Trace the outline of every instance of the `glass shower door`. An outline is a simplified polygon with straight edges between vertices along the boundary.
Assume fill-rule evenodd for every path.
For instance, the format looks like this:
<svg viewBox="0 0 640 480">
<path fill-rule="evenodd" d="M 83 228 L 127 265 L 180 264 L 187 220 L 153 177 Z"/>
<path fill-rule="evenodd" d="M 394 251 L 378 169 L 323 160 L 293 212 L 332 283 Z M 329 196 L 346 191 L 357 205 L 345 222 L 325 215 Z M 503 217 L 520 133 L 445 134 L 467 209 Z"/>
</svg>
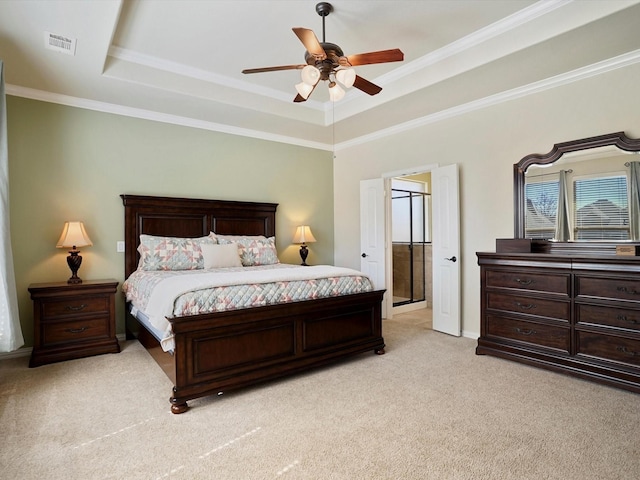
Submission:
<svg viewBox="0 0 640 480">
<path fill-rule="evenodd" d="M 425 268 L 427 251 L 425 246 L 429 243 L 428 228 L 428 204 L 430 197 L 427 193 L 398 189 L 392 189 L 393 255 L 393 307 L 397 306 L 426 301 L 426 272 Z"/>
</svg>

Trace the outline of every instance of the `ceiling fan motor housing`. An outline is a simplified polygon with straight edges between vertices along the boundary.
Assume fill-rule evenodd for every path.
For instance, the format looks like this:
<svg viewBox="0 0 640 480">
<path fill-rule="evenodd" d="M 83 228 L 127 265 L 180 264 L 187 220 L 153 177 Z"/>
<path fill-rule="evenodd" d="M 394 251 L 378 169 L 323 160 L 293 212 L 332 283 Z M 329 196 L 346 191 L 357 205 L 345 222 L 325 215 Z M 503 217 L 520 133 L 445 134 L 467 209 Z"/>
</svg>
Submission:
<svg viewBox="0 0 640 480">
<path fill-rule="evenodd" d="M 305 54 L 305 59 L 307 64 L 312 65 L 319 69 L 321 73 L 321 80 L 329 80 L 329 74 L 333 72 L 333 70 L 339 66 L 339 59 L 344 56 L 342 49 L 338 45 L 327 42 L 322 42 L 321 45 L 326 54 L 326 59 L 317 59 L 316 56 L 307 51 Z"/>
</svg>

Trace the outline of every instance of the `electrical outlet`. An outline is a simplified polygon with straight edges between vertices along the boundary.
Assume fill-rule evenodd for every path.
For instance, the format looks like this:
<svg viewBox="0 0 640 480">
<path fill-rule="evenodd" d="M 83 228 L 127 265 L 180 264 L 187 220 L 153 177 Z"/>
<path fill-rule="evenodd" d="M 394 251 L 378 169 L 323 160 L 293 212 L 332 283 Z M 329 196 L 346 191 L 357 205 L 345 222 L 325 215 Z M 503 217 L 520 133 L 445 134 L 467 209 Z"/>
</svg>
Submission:
<svg viewBox="0 0 640 480">
<path fill-rule="evenodd" d="M 117 245 L 116 249 L 117 253 L 121 253 L 125 252 L 125 242 L 123 241 L 117 241 Z"/>
</svg>

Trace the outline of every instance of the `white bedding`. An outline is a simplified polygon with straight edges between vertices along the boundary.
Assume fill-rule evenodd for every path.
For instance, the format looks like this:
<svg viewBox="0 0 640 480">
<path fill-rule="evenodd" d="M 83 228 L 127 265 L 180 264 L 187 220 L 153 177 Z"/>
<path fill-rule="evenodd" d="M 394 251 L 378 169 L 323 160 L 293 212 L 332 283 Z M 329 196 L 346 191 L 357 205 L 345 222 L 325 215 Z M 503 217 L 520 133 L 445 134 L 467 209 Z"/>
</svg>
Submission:
<svg viewBox="0 0 640 480">
<path fill-rule="evenodd" d="M 189 314 L 202 313 L 202 310 L 189 312 L 184 306 L 185 302 L 189 307 L 198 302 L 209 304 L 207 312 L 247 307 L 345 294 L 374 290 L 371 281 L 361 272 L 347 268 L 324 265 L 304 267 L 296 265 L 277 264 L 266 268 L 258 267 L 225 268 L 179 272 L 161 272 L 135 271 L 125 282 L 123 287 L 127 300 L 132 303 L 132 315 L 138 310 L 143 311 L 151 324 L 156 330 L 164 333 L 160 342 L 164 351 L 174 350 L 174 343 L 170 323 L 167 318 Z M 250 297 L 240 286 L 251 286 L 252 292 L 258 290 L 260 294 Z M 146 288 L 138 288 L 135 282 L 143 282 L 147 279 L 146 293 L 139 293 Z M 191 295 L 188 300 L 182 302 L 182 306 L 176 310 L 178 300 L 185 295 Z M 213 295 L 224 295 L 220 291 L 223 287 L 232 287 L 224 290 L 226 296 L 222 299 Z M 228 296 L 242 297 L 231 301 Z M 266 288 L 270 295 L 262 295 Z M 198 296 L 207 300 L 197 300 Z M 149 277 L 153 277 L 153 281 L 148 281 Z M 343 277 L 350 277 L 342 282 Z"/>
</svg>

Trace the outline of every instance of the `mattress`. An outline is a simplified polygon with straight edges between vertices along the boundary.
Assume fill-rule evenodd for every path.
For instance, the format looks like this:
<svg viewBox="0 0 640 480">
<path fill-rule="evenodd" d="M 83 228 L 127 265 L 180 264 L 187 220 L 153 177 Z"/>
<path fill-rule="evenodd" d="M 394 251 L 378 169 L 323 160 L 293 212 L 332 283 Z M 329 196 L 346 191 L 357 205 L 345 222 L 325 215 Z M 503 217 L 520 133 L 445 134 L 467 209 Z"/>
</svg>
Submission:
<svg viewBox="0 0 640 480">
<path fill-rule="evenodd" d="M 373 291 L 373 285 L 370 279 L 361 272 L 348 268 L 325 265 L 307 266 L 277 264 L 264 266 L 220 268 L 205 270 L 163 271 L 149 271 L 137 270 L 122 284 L 126 299 L 130 303 L 133 316 L 141 317 L 147 321 L 165 351 L 173 350 L 174 346 L 170 318 L 314 299 Z"/>
</svg>

